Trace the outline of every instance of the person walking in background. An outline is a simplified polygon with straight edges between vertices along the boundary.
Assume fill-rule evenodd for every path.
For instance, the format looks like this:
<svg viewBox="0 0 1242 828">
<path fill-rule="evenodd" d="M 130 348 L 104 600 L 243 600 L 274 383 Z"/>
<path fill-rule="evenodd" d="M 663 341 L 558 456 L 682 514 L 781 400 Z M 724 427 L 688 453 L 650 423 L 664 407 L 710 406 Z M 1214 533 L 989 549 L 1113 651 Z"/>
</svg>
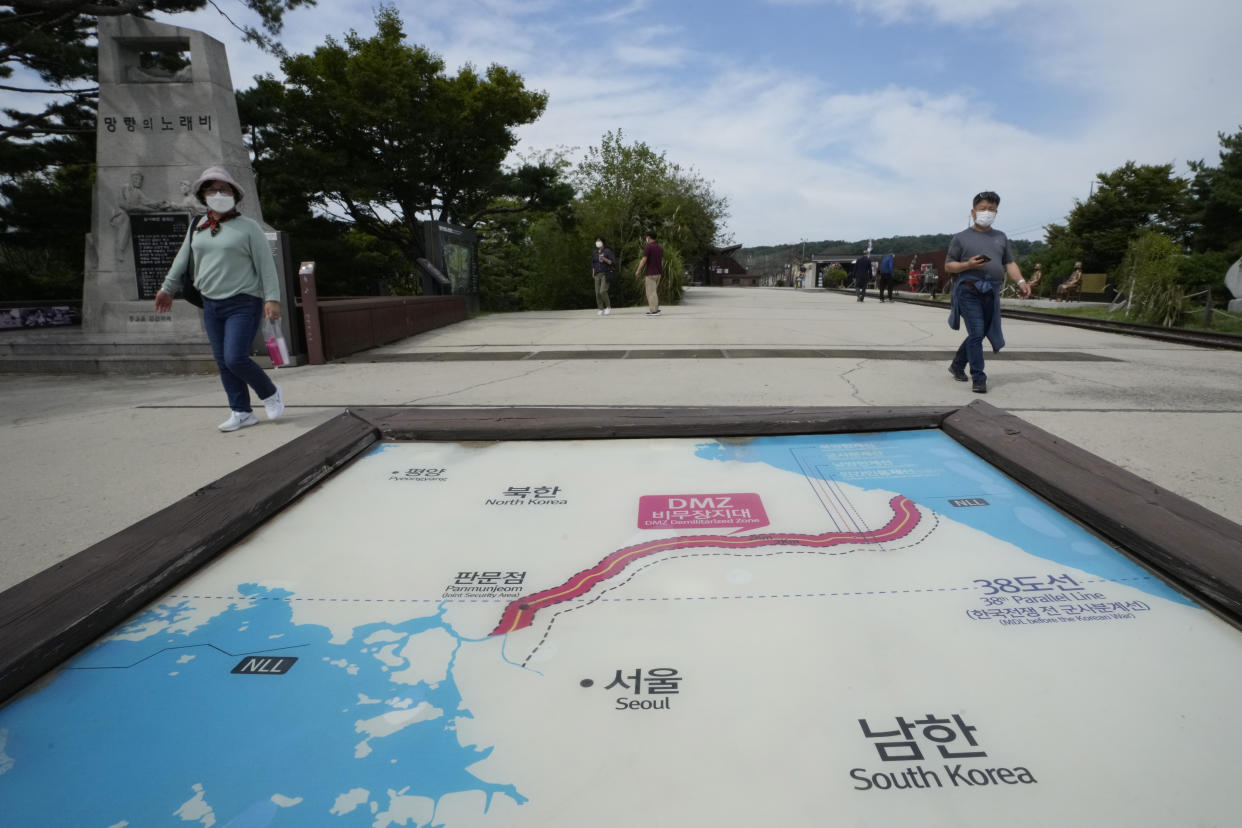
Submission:
<svg viewBox="0 0 1242 828">
<path fill-rule="evenodd" d="M 656 240 L 656 235 L 654 231 L 647 231 L 646 236 L 646 245 L 641 258 L 635 271 L 635 276 L 643 275 L 645 279 L 645 286 L 646 296 L 649 308 L 645 315 L 652 316 L 660 314 L 658 291 L 659 284 L 662 273 L 663 259 L 663 250 Z"/>
<path fill-rule="evenodd" d="M 248 355 L 260 324 L 261 315 L 274 321 L 281 317 L 279 282 L 273 255 L 261 225 L 238 212 L 235 205 L 245 196 L 242 189 L 224 167 L 209 167 L 191 188 L 206 209 L 206 216 L 195 219 L 155 299 L 155 310 L 165 313 L 171 309 L 173 299 L 188 271 L 203 300 L 203 322 L 229 403 L 230 417 L 217 428 L 226 433 L 259 423 L 251 408 L 249 389 L 255 389 L 270 421 L 280 416 L 285 408 L 280 389 Z"/>
<path fill-rule="evenodd" d="M 615 268 L 615 256 L 602 236 L 597 236 L 594 243 L 595 247 L 591 262 L 597 308 L 597 315 L 609 315 L 611 311 L 609 291 L 609 280 Z"/>
<path fill-rule="evenodd" d="M 988 339 L 995 353 L 1005 345 L 1001 329 L 1000 296 L 1006 276 L 1015 281 L 1024 298 L 1029 298 L 1030 290 L 1018 267 L 1009 241 L 1004 233 L 992 228 L 1001 198 L 994 191 L 984 191 L 974 197 L 971 211 L 972 225 L 951 238 L 944 270 L 956 276 L 951 292 L 950 328 L 958 330 L 965 321 L 967 334 L 948 369 L 955 380 L 966 382 L 965 365 L 970 364 L 972 388 L 975 393 L 987 393 L 987 385 L 982 344 L 984 337 Z"/>
<path fill-rule="evenodd" d="M 884 302 L 885 292 L 887 290 L 888 301 L 893 302 L 894 264 L 894 254 L 890 252 L 882 258 L 879 267 L 877 280 L 880 296 L 880 301 Z"/>
<path fill-rule="evenodd" d="M 872 265 L 869 253 L 865 252 L 854 262 L 852 273 L 858 302 L 863 302 L 865 298 L 866 287 L 872 275 Z"/>
</svg>

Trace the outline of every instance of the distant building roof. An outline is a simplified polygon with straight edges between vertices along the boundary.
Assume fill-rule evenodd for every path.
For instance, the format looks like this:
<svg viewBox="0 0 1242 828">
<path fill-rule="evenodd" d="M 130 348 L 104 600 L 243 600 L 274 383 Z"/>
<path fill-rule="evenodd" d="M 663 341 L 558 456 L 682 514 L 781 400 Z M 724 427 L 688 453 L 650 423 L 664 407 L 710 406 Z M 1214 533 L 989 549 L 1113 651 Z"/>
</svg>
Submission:
<svg viewBox="0 0 1242 828">
<path fill-rule="evenodd" d="M 747 269 L 738 262 L 732 256 L 721 254 L 713 254 L 708 257 L 708 268 L 709 272 L 718 274 L 741 275 L 748 273 Z M 737 245 L 729 250 L 735 250 L 742 245 Z"/>
</svg>

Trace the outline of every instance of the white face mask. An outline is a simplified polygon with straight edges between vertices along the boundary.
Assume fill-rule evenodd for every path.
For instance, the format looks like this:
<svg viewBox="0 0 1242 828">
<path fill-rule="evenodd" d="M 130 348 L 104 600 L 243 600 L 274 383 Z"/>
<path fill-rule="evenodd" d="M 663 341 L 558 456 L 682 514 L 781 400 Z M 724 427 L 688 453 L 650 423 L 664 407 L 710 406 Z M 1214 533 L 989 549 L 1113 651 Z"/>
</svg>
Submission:
<svg viewBox="0 0 1242 828">
<path fill-rule="evenodd" d="M 598 249 L 602 249 L 603 245 L 602 241 L 597 241 L 596 240 L 595 245 Z"/>
<path fill-rule="evenodd" d="M 221 193 L 213 193 L 206 196 L 205 200 L 208 207 L 212 210 L 218 213 L 226 213 L 233 209 L 235 205 L 234 197 L 230 195 Z"/>
<path fill-rule="evenodd" d="M 995 219 L 997 214 L 993 211 L 977 211 L 975 214 L 975 223 L 986 228 L 991 226 Z"/>
</svg>

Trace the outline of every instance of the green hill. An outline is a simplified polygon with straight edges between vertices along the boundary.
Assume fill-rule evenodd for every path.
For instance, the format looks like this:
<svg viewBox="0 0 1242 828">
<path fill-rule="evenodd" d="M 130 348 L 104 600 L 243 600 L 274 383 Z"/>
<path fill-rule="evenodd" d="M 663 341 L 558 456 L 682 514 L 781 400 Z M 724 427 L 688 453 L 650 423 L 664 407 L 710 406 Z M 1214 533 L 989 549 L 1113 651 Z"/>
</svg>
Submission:
<svg viewBox="0 0 1242 828">
<path fill-rule="evenodd" d="M 786 263 L 792 263 L 808 260 L 815 255 L 856 255 L 866 249 L 867 241 L 824 240 L 800 242 L 790 244 L 744 247 L 733 255 L 735 259 L 749 270 L 759 272 L 778 269 Z M 872 240 L 872 256 L 881 256 L 889 252 L 902 255 L 947 249 L 953 234 L 888 237 Z M 1012 244 L 1018 257 L 1022 258 L 1046 246 L 1044 242 L 1013 239 Z"/>
</svg>

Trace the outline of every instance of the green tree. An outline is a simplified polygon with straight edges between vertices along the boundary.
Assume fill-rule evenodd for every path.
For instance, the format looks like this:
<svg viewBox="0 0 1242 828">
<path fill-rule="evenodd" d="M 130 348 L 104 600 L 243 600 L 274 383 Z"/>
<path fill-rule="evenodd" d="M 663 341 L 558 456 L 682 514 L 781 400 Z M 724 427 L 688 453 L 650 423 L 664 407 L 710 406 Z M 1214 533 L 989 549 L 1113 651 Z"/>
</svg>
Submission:
<svg viewBox="0 0 1242 828">
<path fill-rule="evenodd" d="M 1242 255 L 1242 130 L 1232 135 L 1218 134 L 1221 145 L 1218 167 L 1209 167 L 1204 161 L 1190 162 L 1193 177 L 1190 186 L 1195 208 L 1191 215 L 1193 227 L 1191 242 L 1193 250 L 1199 253 L 1218 251 L 1231 261 Z"/>
<path fill-rule="evenodd" d="M 540 255 L 537 239 L 552 238 L 558 242 L 561 236 L 572 231 L 576 225 L 572 202 L 575 191 L 563 178 L 572 167 L 568 150 L 563 148 L 519 156 L 520 168 L 542 168 L 554 171 L 559 193 L 553 203 L 524 210 L 521 196 L 501 195 L 494 199 L 492 207 L 476 226 L 479 236 L 480 282 L 480 307 L 492 311 L 517 311 L 528 307 L 530 286 L 537 284 Z"/>
<path fill-rule="evenodd" d="M 581 307 L 591 305 L 591 282 L 587 262 L 595 235 L 602 235 L 616 254 L 621 277 L 613 292 L 614 303 L 625 306 L 640 300 L 643 284 L 631 275 L 641 255 L 643 238 L 648 231 L 655 231 L 665 251 L 665 278 L 661 280 L 661 302 L 678 302 L 685 284 L 685 264 L 702 262 L 719 240 L 720 226 L 727 214 L 727 201 L 715 195 L 710 184 L 697 173 L 672 162 L 643 142 L 626 143 L 622 130 L 605 133 L 598 147 L 590 147 L 570 177 L 580 194 L 574 204 L 575 227 L 554 232 L 550 223 L 544 241 L 556 247 L 556 253 L 546 253 L 542 247 L 538 278 L 526 295 L 534 307 Z"/>
<path fill-rule="evenodd" d="M 73 300 L 81 297 L 86 233 L 90 223 L 93 163 L 64 163 L 44 173 L 23 176 L 17 179 L 0 182 L 0 299 L 50 299 Z"/>
<path fill-rule="evenodd" d="M 1132 239 L 1142 230 L 1151 230 L 1163 234 L 1180 244 L 1188 241 L 1189 188 L 1186 181 L 1173 175 L 1173 164 L 1144 165 L 1128 162 L 1111 172 L 1097 174 L 1097 187 L 1086 201 L 1076 201 L 1064 225 L 1049 225 L 1046 229 L 1046 241 L 1052 249 L 1048 258 L 1058 264 L 1080 258 L 1087 272 L 1111 272 L 1121 263 Z"/>
<path fill-rule="evenodd" d="M 648 230 L 656 231 L 663 244 L 677 247 L 689 262 L 704 257 L 719 242 L 720 224 L 727 215 L 727 201 L 713 192 L 710 184 L 696 172 L 669 161 L 664 153 L 658 153 L 642 141 L 626 144 L 622 129 L 603 135 L 599 147 L 590 147 L 572 178 L 580 193 L 577 211 L 582 222 L 591 224 L 590 232 L 605 235 L 622 258 L 622 269 L 627 260 L 633 261 L 636 249 Z"/>
<path fill-rule="evenodd" d="M 424 257 L 422 219 L 427 216 L 472 227 L 494 214 L 545 208 L 570 198 L 555 169 L 530 166 L 508 171 L 501 164 L 518 141 L 513 128 L 537 120 L 546 106 L 547 94 L 526 89 L 520 75 L 494 64 L 481 74 L 468 64 L 455 76 L 446 75 L 443 60 L 423 47 L 408 44 L 397 10 L 385 5 L 376 12 L 376 33 L 367 39 L 352 30 L 341 43 L 332 38 L 309 55 L 288 56 L 282 61 L 283 83 L 267 76 L 247 96 L 246 117 L 257 168 L 266 181 L 277 180 L 286 199 L 338 220 L 401 251 L 411 266 Z"/>
</svg>

